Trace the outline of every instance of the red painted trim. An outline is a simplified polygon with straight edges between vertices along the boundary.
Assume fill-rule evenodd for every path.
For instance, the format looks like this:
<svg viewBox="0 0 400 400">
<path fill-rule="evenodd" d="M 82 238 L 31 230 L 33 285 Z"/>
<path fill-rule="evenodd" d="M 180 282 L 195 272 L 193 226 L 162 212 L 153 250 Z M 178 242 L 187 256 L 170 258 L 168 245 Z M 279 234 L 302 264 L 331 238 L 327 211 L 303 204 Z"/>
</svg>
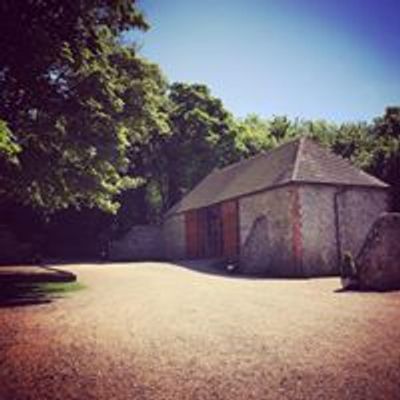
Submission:
<svg viewBox="0 0 400 400">
<path fill-rule="evenodd" d="M 291 211 L 292 227 L 292 249 L 294 260 L 296 267 L 298 275 L 302 275 L 303 248 L 301 228 L 302 228 L 301 219 L 301 208 L 299 196 L 299 192 L 298 188 L 293 188 L 292 193 L 292 197 L 291 201 L 292 203 Z"/>
</svg>

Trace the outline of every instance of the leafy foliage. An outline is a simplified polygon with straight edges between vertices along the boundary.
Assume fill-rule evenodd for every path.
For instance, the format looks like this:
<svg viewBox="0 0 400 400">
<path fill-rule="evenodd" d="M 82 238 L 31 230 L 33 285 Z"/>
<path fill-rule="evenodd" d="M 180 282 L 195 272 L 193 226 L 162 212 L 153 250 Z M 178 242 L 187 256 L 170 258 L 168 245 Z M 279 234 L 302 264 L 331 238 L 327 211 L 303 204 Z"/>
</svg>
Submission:
<svg viewBox="0 0 400 400">
<path fill-rule="evenodd" d="M 209 89 L 205 85 L 176 83 L 170 86 L 166 108 L 168 112 L 170 133 L 166 135 L 156 136 L 147 148 L 142 150 L 142 155 L 148 159 L 143 165 L 148 172 L 151 192 L 149 197 L 157 200 L 160 208 L 158 211 L 164 211 L 179 199 L 214 168 L 219 167 L 238 159 L 235 144 L 237 126 L 232 116 L 224 107 L 220 100 L 212 96 Z"/>
<path fill-rule="evenodd" d="M 251 114 L 245 118 L 237 121 L 238 127 L 238 133 L 236 137 L 236 147 L 241 156 L 245 158 L 252 156 L 262 151 L 268 150 L 276 146 L 277 142 L 276 138 L 272 136 L 269 121 L 263 119 L 255 114 Z"/>
<path fill-rule="evenodd" d="M 113 200 L 116 194 L 137 182 L 124 173 L 129 165 L 126 153 L 132 139 L 136 139 L 143 132 L 135 131 L 127 115 L 133 105 L 125 100 L 135 92 L 140 101 L 146 101 L 139 85 L 141 62 L 132 50 L 124 49 L 118 45 L 118 34 L 129 27 L 145 28 L 146 24 L 132 1 L 119 0 L 111 2 L 103 0 L 77 1 L 70 4 L 53 0 L 18 1 L 7 0 L 1 3 L 2 23 L 0 29 L 0 118 L 7 122 L 19 148 L 18 163 L 6 171 L 1 171 L 2 181 L 12 183 L 2 186 L 0 195 L 24 204 L 29 204 L 47 212 L 70 207 L 95 206 L 114 213 L 119 205 Z M 131 80 L 131 71 L 135 69 L 137 79 Z"/>
<path fill-rule="evenodd" d="M 0 119 L 0 157 L 2 161 L 11 162 L 18 162 L 16 157 L 20 150 L 20 148 L 16 142 L 11 132 L 8 127 L 6 122 Z"/>
<path fill-rule="evenodd" d="M 371 162 L 367 167 L 369 171 L 382 179 L 391 185 L 391 206 L 393 210 L 400 211 L 400 107 L 391 107 L 386 110 L 385 116 L 375 119 L 372 129 L 372 137 L 373 145 L 371 145 L 373 156 Z"/>
</svg>

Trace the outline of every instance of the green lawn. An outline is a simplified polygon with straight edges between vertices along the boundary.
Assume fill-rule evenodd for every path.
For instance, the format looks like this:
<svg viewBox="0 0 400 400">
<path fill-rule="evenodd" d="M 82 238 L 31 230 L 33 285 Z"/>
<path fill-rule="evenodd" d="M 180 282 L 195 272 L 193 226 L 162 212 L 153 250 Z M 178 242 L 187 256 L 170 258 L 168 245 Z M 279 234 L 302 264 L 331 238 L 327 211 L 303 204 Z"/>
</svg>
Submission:
<svg viewBox="0 0 400 400">
<path fill-rule="evenodd" d="M 37 288 L 39 292 L 50 294 L 67 294 L 79 291 L 84 289 L 87 287 L 83 284 L 75 281 L 76 282 L 54 282 L 42 283 L 38 284 Z"/>
</svg>

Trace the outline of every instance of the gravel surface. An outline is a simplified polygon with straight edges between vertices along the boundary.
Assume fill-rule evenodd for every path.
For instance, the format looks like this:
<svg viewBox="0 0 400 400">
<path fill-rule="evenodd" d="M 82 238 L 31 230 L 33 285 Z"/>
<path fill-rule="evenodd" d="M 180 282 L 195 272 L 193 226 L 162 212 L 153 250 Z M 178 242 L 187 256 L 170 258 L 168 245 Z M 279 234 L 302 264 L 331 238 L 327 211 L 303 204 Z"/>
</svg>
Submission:
<svg viewBox="0 0 400 400">
<path fill-rule="evenodd" d="M 36 399 L 43 400 L 178 399 L 400 399 L 400 292 L 382 293 L 338 293 L 339 279 L 287 280 L 258 280 L 231 278 L 201 273 L 166 263 L 139 263 L 131 264 L 64 266 L 75 274 L 87 288 L 51 302 L 21 307 L 0 308 L 0 400 Z"/>
</svg>

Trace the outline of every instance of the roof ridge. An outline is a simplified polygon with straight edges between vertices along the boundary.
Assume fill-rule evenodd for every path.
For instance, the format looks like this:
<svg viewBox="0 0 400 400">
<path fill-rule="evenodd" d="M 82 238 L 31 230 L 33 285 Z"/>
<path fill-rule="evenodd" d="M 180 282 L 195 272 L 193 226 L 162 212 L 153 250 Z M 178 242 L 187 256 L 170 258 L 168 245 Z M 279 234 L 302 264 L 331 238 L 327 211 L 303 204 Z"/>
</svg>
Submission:
<svg viewBox="0 0 400 400">
<path fill-rule="evenodd" d="M 364 170 L 353 163 L 350 158 L 346 158 L 341 154 L 339 154 L 331 152 L 331 156 L 332 155 L 340 159 L 341 161 L 342 162 L 346 164 L 347 168 L 349 168 L 355 171 L 361 175 L 366 177 L 367 179 L 371 179 L 379 183 L 389 186 L 386 182 L 379 178 L 365 171 Z"/>
<path fill-rule="evenodd" d="M 298 144 L 296 152 L 295 161 L 293 166 L 293 170 L 291 175 L 291 179 L 289 180 L 296 181 L 298 173 L 300 161 L 301 154 L 303 150 L 304 145 L 303 145 L 306 138 L 305 136 L 301 136 L 298 140 Z"/>
<path fill-rule="evenodd" d="M 215 168 L 215 172 L 222 172 L 242 165 L 263 155 L 265 155 L 269 153 L 269 151 L 274 150 L 272 149 L 268 151 L 263 150 L 260 152 L 247 158 L 244 158 L 238 161 L 234 162 L 222 167 L 223 168 Z"/>
<path fill-rule="evenodd" d="M 295 138 L 286 142 L 279 144 L 274 147 L 267 150 L 262 150 L 256 154 L 253 155 L 247 158 L 244 158 L 240 160 L 227 165 L 221 168 L 216 167 L 215 171 L 218 172 L 222 172 L 238 166 L 240 166 L 246 163 L 259 157 L 265 156 L 269 156 L 270 154 L 275 152 L 277 150 L 281 150 L 281 149 L 293 144 L 303 138 L 303 137 L 299 138 Z"/>
<path fill-rule="evenodd" d="M 367 184 L 367 181 L 360 183 L 353 183 L 354 186 L 360 185 L 363 186 L 374 185 L 381 186 L 388 186 L 385 182 L 361 169 L 361 168 L 353 164 L 353 162 L 349 159 L 340 154 L 335 153 L 331 148 L 318 141 L 304 135 L 301 139 L 296 160 L 296 163 L 292 178 L 294 181 L 303 182 L 309 180 L 302 176 L 305 172 L 301 170 L 307 163 L 307 157 L 312 157 L 316 164 L 326 166 L 330 163 L 335 163 L 335 168 L 339 166 L 345 169 L 346 174 L 348 171 L 366 179 L 370 181 Z M 322 163 L 320 157 L 313 152 L 312 148 L 316 149 L 323 156 L 324 160 Z M 334 184 L 352 184 L 350 183 L 345 183 L 334 180 Z M 305 144 L 307 140 L 308 145 Z M 315 176 L 311 179 L 314 180 Z M 322 182 L 319 179 L 318 182 Z"/>
</svg>

